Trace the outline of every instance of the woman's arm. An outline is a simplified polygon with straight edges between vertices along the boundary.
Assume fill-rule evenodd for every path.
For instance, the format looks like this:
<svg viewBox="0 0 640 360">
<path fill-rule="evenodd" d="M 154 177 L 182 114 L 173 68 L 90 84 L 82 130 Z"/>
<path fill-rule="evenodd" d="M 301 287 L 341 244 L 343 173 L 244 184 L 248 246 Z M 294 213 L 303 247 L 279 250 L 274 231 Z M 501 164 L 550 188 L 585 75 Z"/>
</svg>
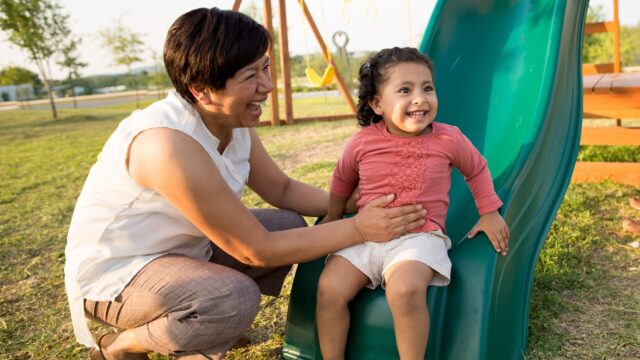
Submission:
<svg viewBox="0 0 640 360">
<path fill-rule="evenodd" d="M 229 188 L 207 153 L 194 139 L 178 131 L 165 128 L 156 128 L 141 132 L 131 144 L 128 165 L 130 174 L 140 185 L 157 191 L 176 207 L 196 226 L 222 249 L 240 261 L 253 266 L 275 266 L 312 260 L 341 248 L 367 240 L 384 241 L 395 238 L 423 224 L 423 210 L 418 206 L 397 207 L 388 209 L 382 208 L 392 202 L 392 197 L 375 199 L 355 217 L 318 226 L 268 233 Z"/>
<path fill-rule="evenodd" d="M 327 207 L 329 203 L 329 197 L 327 192 L 315 187 L 290 178 L 281 170 L 269 155 L 261 142 L 254 129 L 249 129 L 251 138 L 250 171 L 248 185 L 253 190 L 262 198 L 274 207 L 293 210 L 303 215 L 310 216 L 324 216 L 327 212 Z"/>
</svg>

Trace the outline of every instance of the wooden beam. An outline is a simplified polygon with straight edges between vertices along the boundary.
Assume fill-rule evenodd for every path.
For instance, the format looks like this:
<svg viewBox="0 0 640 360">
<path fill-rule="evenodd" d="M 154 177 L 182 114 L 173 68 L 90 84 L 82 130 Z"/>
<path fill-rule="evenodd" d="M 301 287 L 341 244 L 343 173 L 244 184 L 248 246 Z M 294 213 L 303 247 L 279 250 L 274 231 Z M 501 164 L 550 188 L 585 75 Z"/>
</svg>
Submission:
<svg viewBox="0 0 640 360">
<path fill-rule="evenodd" d="M 629 118 L 633 119 L 636 118 L 640 119 L 640 92 L 635 93 L 596 93 L 592 94 L 588 93 L 583 93 L 583 116 L 586 118 L 613 118 L 620 119 Z"/>
<path fill-rule="evenodd" d="M 310 117 L 298 118 L 294 119 L 296 124 L 301 123 L 313 122 L 318 121 L 337 121 L 351 119 L 355 119 L 355 114 L 343 114 L 341 115 L 315 116 Z M 266 126 L 270 125 L 270 121 L 260 121 L 258 126 Z M 281 123 L 284 124 L 284 123 L 281 119 Z"/>
<path fill-rule="evenodd" d="M 615 22 L 613 21 L 608 21 L 606 22 L 600 22 L 588 23 L 585 25 L 585 29 L 584 34 L 587 35 L 599 33 L 603 33 L 614 32 L 615 28 Z"/>
<path fill-rule="evenodd" d="M 285 122 L 288 124 L 293 124 L 294 120 L 293 115 L 291 80 L 290 61 L 290 57 L 288 45 L 288 29 L 286 15 L 286 9 L 285 0 L 279 0 L 279 22 L 280 56 L 281 74 L 285 106 Z"/>
<path fill-rule="evenodd" d="M 613 73 L 620 73 L 621 71 L 620 43 L 620 32 L 619 15 L 618 11 L 619 9 L 618 4 L 618 0 L 614 0 L 613 5 L 613 14 L 614 18 L 613 21 L 614 25 L 613 36 L 613 62 L 614 68 Z"/>
<path fill-rule="evenodd" d="M 619 4 L 618 0 L 613 0 L 613 20 L 611 21 L 590 23 L 585 24 L 584 34 L 586 35 L 598 33 L 613 33 L 613 62 L 610 64 L 605 64 L 605 67 L 599 67 L 593 64 L 583 64 L 583 73 L 589 74 L 602 73 L 621 73 L 620 40 Z"/>
<path fill-rule="evenodd" d="M 276 62 L 275 55 L 274 44 L 273 42 L 269 49 L 269 56 L 271 64 L 270 69 L 270 77 L 273 88 L 269 98 L 269 101 L 271 113 L 271 124 L 275 126 L 279 125 L 279 112 L 277 82 L 276 68 L 275 63 Z M 273 30 L 272 13 L 271 0 L 264 0 L 263 13 L 264 23 L 266 28 L 273 37 Z"/>
<path fill-rule="evenodd" d="M 329 50 L 324 41 L 316 25 L 314 20 L 305 3 L 304 0 L 300 0 L 300 4 L 303 11 L 305 17 L 311 28 L 318 43 L 321 48 L 326 61 L 334 67 L 335 71 L 335 75 L 339 90 L 347 102 L 354 115 L 357 112 L 355 104 L 351 94 L 342 77 L 338 68 L 333 60 L 333 58 L 329 56 Z"/>
<path fill-rule="evenodd" d="M 233 5 L 232 7 L 232 11 L 239 11 L 240 6 L 242 2 L 242 0 L 235 0 Z"/>
<path fill-rule="evenodd" d="M 614 64 L 612 63 L 600 64 L 595 64 L 590 63 L 586 64 L 582 64 L 582 70 L 583 74 L 589 74 L 589 75 L 593 74 L 612 73 L 614 70 Z"/>
<path fill-rule="evenodd" d="M 640 146 L 640 128 L 610 127 L 583 127 L 580 142 L 581 145 L 607 145 L 630 146 Z"/>
<path fill-rule="evenodd" d="M 614 162 L 610 163 L 604 162 L 577 162 L 573 172 L 571 180 L 573 182 L 598 182 L 609 179 L 619 183 L 635 186 L 640 185 L 640 163 L 630 163 Z"/>
<path fill-rule="evenodd" d="M 585 110 L 583 112 L 583 118 L 588 119 L 640 119 L 640 110 L 628 109 L 598 109 L 589 111 Z M 618 126 L 621 126 L 621 121 L 617 122 Z"/>
</svg>

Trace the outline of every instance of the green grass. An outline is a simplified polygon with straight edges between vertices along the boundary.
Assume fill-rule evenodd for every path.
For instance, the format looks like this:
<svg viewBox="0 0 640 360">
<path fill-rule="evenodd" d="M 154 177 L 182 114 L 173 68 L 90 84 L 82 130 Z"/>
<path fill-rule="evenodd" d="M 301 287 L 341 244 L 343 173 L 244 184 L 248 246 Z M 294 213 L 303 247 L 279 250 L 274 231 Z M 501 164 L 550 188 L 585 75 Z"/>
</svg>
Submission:
<svg viewBox="0 0 640 360">
<path fill-rule="evenodd" d="M 67 229 L 74 205 L 88 171 L 105 141 L 121 119 L 132 111 L 131 103 L 108 108 L 61 110 L 59 121 L 51 121 L 49 111 L 0 111 L 0 359 L 84 359 L 88 351 L 74 342 L 63 282 L 64 250 Z M 640 250 L 624 245 L 636 240 L 621 230 L 620 223 L 624 217 L 640 217 L 627 204 L 628 197 L 640 195 L 638 188 L 605 182 L 598 184 L 579 184 L 570 186 L 544 247 L 536 271 L 532 294 L 527 359 L 640 359 Z M 326 188 L 334 165 L 345 141 L 356 128 L 355 121 L 312 123 L 274 128 L 261 126 L 258 130 L 268 150 L 288 174 L 295 178 Z M 249 334 L 254 345 L 228 354 L 230 359 L 278 359 L 282 347 L 287 304 L 291 283 L 290 275 L 281 298 L 263 298 L 263 308 Z M 339 98 L 297 99 L 296 116 L 322 115 L 346 111 Z M 616 161 L 638 161 L 637 148 L 614 150 Z M 266 205 L 248 190 L 243 200 L 249 206 L 261 207 Z M 106 329 L 95 327 L 100 334 Z"/>
<path fill-rule="evenodd" d="M 578 161 L 597 162 L 640 162 L 640 147 L 636 146 L 583 146 L 580 147 L 580 151 L 577 159 Z"/>
</svg>

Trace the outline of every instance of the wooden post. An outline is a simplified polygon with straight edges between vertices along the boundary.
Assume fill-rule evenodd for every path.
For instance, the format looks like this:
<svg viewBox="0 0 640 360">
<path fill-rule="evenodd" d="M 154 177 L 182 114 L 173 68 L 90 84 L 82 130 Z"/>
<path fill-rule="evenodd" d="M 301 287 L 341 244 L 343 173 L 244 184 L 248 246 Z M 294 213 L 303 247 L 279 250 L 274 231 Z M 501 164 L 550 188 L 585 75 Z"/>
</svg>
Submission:
<svg viewBox="0 0 640 360">
<path fill-rule="evenodd" d="M 279 0 L 279 23 L 280 31 L 279 35 L 280 43 L 280 56 L 281 72 L 285 105 L 285 122 L 288 124 L 293 124 L 293 114 L 290 66 L 290 58 L 288 44 L 288 30 L 286 16 L 286 9 L 285 0 Z"/>
<path fill-rule="evenodd" d="M 614 73 L 620 73 L 621 71 L 620 43 L 620 30 L 618 0 L 613 0 L 613 19 L 614 25 L 613 36 L 613 40 L 614 44 L 613 45 L 614 49 L 613 53 L 614 59 L 613 58 Z"/>
<path fill-rule="evenodd" d="M 328 49 L 305 3 L 301 0 L 300 4 L 303 11 L 305 17 L 311 27 L 315 37 L 323 52 L 326 61 L 330 63 L 335 69 L 335 74 L 338 87 L 343 96 L 347 102 L 351 110 L 354 114 L 357 112 L 356 107 L 351 94 L 342 77 L 337 67 L 332 58 L 329 57 Z M 282 2 L 285 0 L 281 0 Z"/>
<path fill-rule="evenodd" d="M 269 49 L 269 56 L 271 65 L 270 68 L 270 76 L 273 87 L 269 100 L 269 104 L 271 108 L 271 124 L 276 126 L 280 124 L 279 116 L 278 101 L 277 78 L 276 73 L 274 43 L 273 41 Z M 265 27 L 273 36 L 272 10 L 271 0 L 264 0 L 264 5 L 263 14 Z"/>
<path fill-rule="evenodd" d="M 232 11 L 239 11 L 240 6 L 242 2 L 242 0 L 235 0 L 233 5 L 232 7 Z"/>
<path fill-rule="evenodd" d="M 620 28 L 618 8 L 618 0 L 613 0 L 613 21 L 614 25 L 613 34 L 613 73 L 621 73 L 620 43 Z M 616 125 L 619 127 L 623 124 L 620 118 L 616 118 Z"/>
</svg>

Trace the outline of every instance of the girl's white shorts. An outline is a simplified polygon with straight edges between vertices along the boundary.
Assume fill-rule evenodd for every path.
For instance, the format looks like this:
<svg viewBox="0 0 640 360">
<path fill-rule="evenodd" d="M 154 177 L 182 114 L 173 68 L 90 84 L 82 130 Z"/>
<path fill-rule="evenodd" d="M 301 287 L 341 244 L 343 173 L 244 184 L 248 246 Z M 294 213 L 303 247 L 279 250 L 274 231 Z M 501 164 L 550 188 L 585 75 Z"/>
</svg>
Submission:
<svg viewBox="0 0 640 360">
<path fill-rule="evenodd" d="M 431 232 L 411 233 L 385 243 L 367 242 L 342 249 L 332 254 L 345 258 L 370 279 L 371 283 L 366 286 L 374 290 L 378 285 L 384 287 L 384 276 L 386 271 L 396 263 L 409 260 L 418 261 L 425 264 L 434 270 L 436 274 L 429 285 L 440 286 L 446 286 L 450 283 L 451 262 L 448 256 L 448 251 L 451 247 L 451 240 L 444 234 L 439 230 Z"/>
</svg>

